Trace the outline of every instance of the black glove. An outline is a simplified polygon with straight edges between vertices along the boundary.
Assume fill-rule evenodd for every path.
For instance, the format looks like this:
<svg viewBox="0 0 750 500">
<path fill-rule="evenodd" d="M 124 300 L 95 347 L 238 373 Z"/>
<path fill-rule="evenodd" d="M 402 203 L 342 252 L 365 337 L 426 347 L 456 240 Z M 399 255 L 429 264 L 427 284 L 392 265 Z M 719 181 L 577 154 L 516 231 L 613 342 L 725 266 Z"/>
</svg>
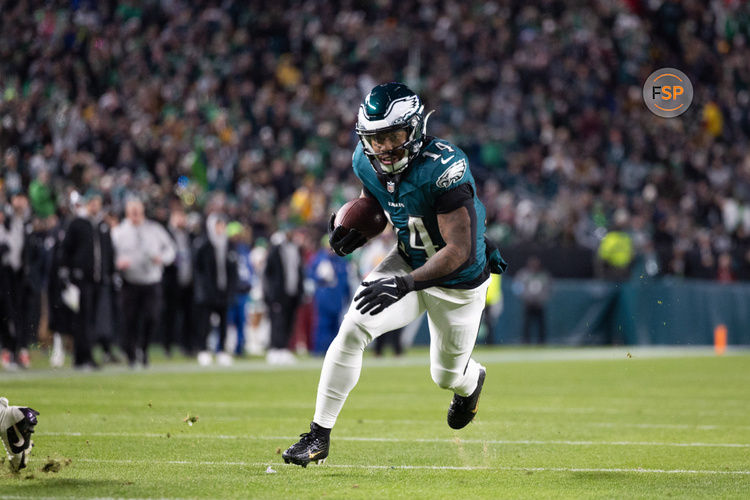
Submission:
<svg viewBox="0 0 750 500">
<path fill-rule="evenodd" d="M 402 298 L 407 294 L 415 289 L 414 278 L 410 275 L 403 276 L 394 276 L 386 278 L 382 278 L 371 282 L 361 282 L 365 288 L 353 299 L 358 302 L 355 308 L 363 314 L 370 312 L 371 316 L 377 314 Z"/>
<path fill-rule="evenodd" d="M 355 229 L 347 229 L 341 225 L 334 227 L 335 214 L 332 214 L 329 223 L 329 244 L 336 254 L 342 257 L 352 252 L 366 243 L 367 239 L 360 232 Z"/>
<path fill-rule="evenodd" d="M 502 257 L 496 244 L 485 235 L 486 252 L 486 256 L 490 266 L 491 273 L 496 274 L 502 274 L 507 268 L 507 264 Z"/>
</svg>

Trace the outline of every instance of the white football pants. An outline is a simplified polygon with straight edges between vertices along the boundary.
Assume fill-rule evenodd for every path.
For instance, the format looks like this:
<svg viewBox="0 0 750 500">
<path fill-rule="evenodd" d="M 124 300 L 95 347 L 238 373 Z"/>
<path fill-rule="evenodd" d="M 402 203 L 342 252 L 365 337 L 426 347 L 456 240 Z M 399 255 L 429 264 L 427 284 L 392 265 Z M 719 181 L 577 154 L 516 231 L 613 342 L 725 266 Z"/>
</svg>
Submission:
<svg viewBox="0 0 750 500">
<path fill-rule="evenodd" d="M 318 388 L 315 413 L 313 421 L 319 425 L 328 428 L 333 427 L 347 397 L 356 384 L 360 375 L 364 350 L 369 343 L 380 335 L 402 327 L 417 319 L 426 309 L 430 334 L 430 368 L 432 379 L 438 386 L 463 396 L 469 395 L 476 389 L 480 366 L 471 356 L 479 328 L 490 279 L 474 289 L 465 290 L 434 287 L 410 293 L 377 315 L 363 314 L 356 310 L 353 300 L 325 357 Z M 394 247 L 387 257 L 365 278 L 367 282 L 383 277 L 407 274 L 412 270 Z M 361 285 L 354 296 L 361 292 Z"/>
</svg>

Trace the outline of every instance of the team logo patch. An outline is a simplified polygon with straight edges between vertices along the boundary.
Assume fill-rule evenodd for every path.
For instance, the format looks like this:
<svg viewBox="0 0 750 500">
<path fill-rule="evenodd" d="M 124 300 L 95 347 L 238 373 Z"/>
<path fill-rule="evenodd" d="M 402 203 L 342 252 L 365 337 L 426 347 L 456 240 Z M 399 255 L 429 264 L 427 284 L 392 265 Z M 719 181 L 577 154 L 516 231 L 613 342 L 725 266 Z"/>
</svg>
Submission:
<svg viewBox="0 0 750 500">
<path fill-rule="evenodd" d="M 446 188 L 452 184 L 462 179 L 466 170 L 466 163 L 464 159 L 462 159 L 455 162 L 445 170 L 441 176 L 436 180 L 436 185 L 441 188 Z"/>
</svg>

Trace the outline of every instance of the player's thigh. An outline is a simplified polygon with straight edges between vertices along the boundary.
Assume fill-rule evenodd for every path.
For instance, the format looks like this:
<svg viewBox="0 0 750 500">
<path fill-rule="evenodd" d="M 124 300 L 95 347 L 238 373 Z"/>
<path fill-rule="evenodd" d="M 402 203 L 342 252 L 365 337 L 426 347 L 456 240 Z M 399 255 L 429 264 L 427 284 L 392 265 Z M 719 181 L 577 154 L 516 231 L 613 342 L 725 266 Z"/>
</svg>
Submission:
<svg viewBox="0 0 750 500">
<path fill-rule="evenodd" d="M 417 292 L 411 292 L 384 310 L 374 315 L 363 314 L 356 309 L 356 302 L 352 300 L 346 316 L 368 332 L 373 339 L 382 334 L 405 326 L 418 317 L 424 312 L 424 306 L 421 299 L 421 294 Z M 397 275 L 406 275 L 412 270 L 394 247 L 385 259 L 368 274 L 364 281 L 372 281 L 382 278 Z M 353 298 L 357 296 L 364 288 L 361 284 L 355 292 Z"/>
<path fill-rule="evenodd" d="M 473 350 L 480 324 L 485 303 L 487 283 L 471 290 L 451 290 L 443 289 L 427 291 L 423 295 L 423 301 L 427 310 L 431 342 L 431 351 L 436 351 L 449 356 L 458 356 L 469 353 Z"/>
</svg>

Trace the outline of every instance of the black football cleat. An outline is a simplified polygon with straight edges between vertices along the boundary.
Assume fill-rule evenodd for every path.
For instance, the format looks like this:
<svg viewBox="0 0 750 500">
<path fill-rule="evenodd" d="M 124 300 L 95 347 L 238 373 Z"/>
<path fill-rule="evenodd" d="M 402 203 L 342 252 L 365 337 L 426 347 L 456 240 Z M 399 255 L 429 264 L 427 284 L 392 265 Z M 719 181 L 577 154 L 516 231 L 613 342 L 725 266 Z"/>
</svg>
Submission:
<svg viewBox="0 0 750 500">
<path fill-rule="evenodd" d="M 31 437 L 37 424 L 37 417 L 40 413 L 28 407 L 9 406 L 7 398 L 0 397 L 0 441 L 5 449 L 11 470 L 17 472 L 26 467 L 28 455 L 33 445 Z"/>
<path fill-rule="evenodd" d="M 312 422 L 310 425 L 310 432 L 301 434 L 301 439 L 296 443 L 287 449 L 282 456 L 286 464 L 291 463 L 305 467 L 312 461 L 321 464 L 325 462 L 329 452 L 329 443 L 330 429 L 326 429 Z"/>
<path fill-rule="evenodd" d="M 486 374 L 485 368 L 480 368 L 477 386 L 474 392 L 470 395 L 465 397 L 455 394 L 450 405 L 447 416 L 447 421 L 449 426 L 454 429 L 461 429 L 470 423 L 474 418 L 477 412 L 479 399 L 482 389 Z"/>
</svg>

